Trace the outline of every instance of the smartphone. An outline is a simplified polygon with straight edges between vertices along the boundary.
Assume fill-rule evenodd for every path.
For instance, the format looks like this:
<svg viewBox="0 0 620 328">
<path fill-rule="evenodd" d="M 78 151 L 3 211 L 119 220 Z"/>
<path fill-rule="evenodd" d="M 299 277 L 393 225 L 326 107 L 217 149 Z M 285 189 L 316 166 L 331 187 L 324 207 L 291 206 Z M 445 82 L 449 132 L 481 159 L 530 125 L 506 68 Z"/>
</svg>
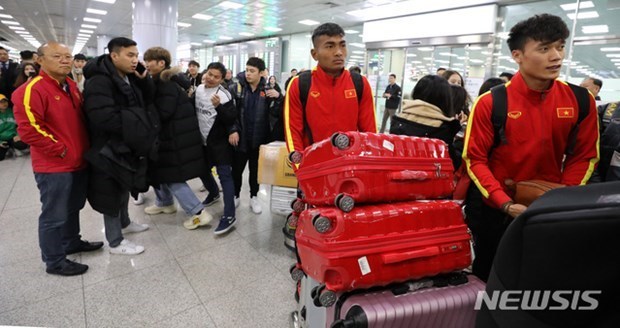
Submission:
<svg viewBox="0 0 620 328">
<path fill-rule="evenodd" d="M 139 62 L 136 67 L 136 71 L 141 75 L 146 71 L 146 67 L 141 63 Z"/>
</svg>

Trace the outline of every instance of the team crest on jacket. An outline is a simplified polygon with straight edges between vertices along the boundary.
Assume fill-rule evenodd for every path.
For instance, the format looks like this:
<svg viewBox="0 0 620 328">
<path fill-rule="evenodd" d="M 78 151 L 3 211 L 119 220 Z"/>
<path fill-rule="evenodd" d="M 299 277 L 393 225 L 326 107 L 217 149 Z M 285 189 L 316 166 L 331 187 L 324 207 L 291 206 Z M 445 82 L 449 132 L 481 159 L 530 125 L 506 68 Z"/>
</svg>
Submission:
<svg viewBox="0 0 620 328">
<path fill-rule="evenodd" d="M 512 111 L 507 114 L 509 118 L 513 119 L 517 119 L 521 117 L 522 116 L 522 112 L 520 111 Z"/>
<path fill-rule="evenodd" d="M 56 95 L 55 97 L 54 95 L 54 99 L 58 101 L 62 98 L 58 95 Z"/>
<path fill-rule="evenodd" d="M 349 89 L 344 91 L 345 97 L 346 98 L 355 98 L 357 96 L 356 93 L 355 89 Z"/>
<path fill-rule="evenodd" d="M 566 107 L 568 108 L 557 108 L 557 117 L 560 118 L 573 118 L 574 116 L 574 108 L 570 107 Z"/>
<path fill-rule="evenodd" d="M 314 98 L 318 98 L 320 96 L 320 92 L 316 91 L 312 91 L 311 93 L 310 91 L 310 95 Z"/>
</svg>

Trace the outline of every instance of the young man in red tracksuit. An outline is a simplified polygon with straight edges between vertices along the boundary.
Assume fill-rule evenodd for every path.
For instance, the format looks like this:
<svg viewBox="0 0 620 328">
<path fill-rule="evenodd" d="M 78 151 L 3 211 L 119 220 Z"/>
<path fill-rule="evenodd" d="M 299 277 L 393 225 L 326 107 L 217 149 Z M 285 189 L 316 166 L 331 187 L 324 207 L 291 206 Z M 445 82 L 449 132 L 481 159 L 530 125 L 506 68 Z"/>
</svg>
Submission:
<svg viewBox="0 0 620 328">
<path fill-rule="evenodd" d="M 311 71 L 311 85 L 308 94 L 305 117 L 314 142 L 328 138 L 334 133 L 340 131 L 350 131 L 373 132 L 377 131 L 372 91 L 366 78 L 362 76 L 363 86 L 363 93 L 359 104 L 355 86 L 348 70 L 344 69 L 347 55 L 346 42 L 344 38 L 345 33 L 339 25 L 332 23 L 325 23 L 316 28 L 312 36 L 313 48 L 311 52 L 314 59 L 318 61 L 318 66 Z M 289 85 L 286 94 L 284 111 L 286 140 L 289 152 L 302 151 L 312 143 L 304 128 L 304 118 L 299 89 L 299 76 L 295 76 Z"/>
<path fill-rule="evenodd" d="M 590 97 L 588 114 L 580 124 L 572 154 L 566 154 L 571 129 L 577 124 L 579 109 L 577 100 L 571 89 L 565 82 L 557 80 L 565 53 L 565 41 L 570 34 L 564 22 L 557 16 L 542 13 L 520 22 L 511 29 L 508 42 L 513 58 L 519 66 L 519 72 L 506 84 L 507 98 L 507 116 L 504 130 L 506 141 L 494 147 L 494 129 L 491 117 L 493 106 L 492 94 L 488 92 L 479 97 L 472 109 L 468 124 L 463 155 L 469 175 L 473 182 L 466 198 L 466 211 L 468 224 L 474 236 L 476 258 L 473 265 L 474 274 L 487 281 L 497 246 L 509 222 L 526 210 L 526 205 L 513 203 L 514 194 L 509 187 L 515 182 L 537 179 L 568 185 L 581 185 L 587 182 L 599 158 L 599 147 L 598 121 L 594 98 Z"/>
</svg>

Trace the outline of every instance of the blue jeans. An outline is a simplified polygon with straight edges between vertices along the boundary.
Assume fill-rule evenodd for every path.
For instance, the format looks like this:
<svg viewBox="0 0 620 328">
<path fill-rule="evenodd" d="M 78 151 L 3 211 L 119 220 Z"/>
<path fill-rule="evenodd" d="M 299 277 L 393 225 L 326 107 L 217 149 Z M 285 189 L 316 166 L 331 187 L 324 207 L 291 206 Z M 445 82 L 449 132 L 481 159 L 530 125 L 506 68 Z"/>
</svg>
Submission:
<svg viewBox="0 0 620 328">
<path fill-rule="evenodd" d="M 48 268 L 54 268 L 61 264 L 66 258 L 66 251 L 79 247 L 81 239 L 80 232 L 79 212 L 85 205 L 87 190 L 87 170 L 73 172 L 57 173 L 35 173 L 35 178 L 40 194 L 40 200 L 42 204 L 38 230 L 39 236 L 39 242 L 42 258 Z"/>
<path fill-rule="evenodd" d="M 154 188 L 156 196 L 156 205 L 160 207 L 174 205 L 173 195 L 188 215 L 196 215 L 204 209 L 204 206 L 201 202 L 195 195 L 189 186 L 185 181 L 181 183 L 166 183 Z"/>
<path fill-rule="evenodd" d="M 128 210 L 129 192 L 124 191 L 125 194 L 122 199 L 120 213 L 116 216 L 111 216 L 104 214 L 104 223 L 106 239 L 108 242 L 110 247 L 116 247 L 122 242 L 124 238 L 122 233 L 122 229 L 127 227 L 131 222 L 129 217 Z"/>
<path fill-rule="evenodd" d="M 235 187 L 232 175 L 232 165 L 217 165 L 216 170 L 222 187 L 224 202 L 224 216 L 229 217 L 235 217 L 235 205 L 234 207 Z M 209 194 L 218 194 L 219 190 L 216 182 L 212 175 L 210 169 L 208 174 L 200 178 Z"/>
</svg>

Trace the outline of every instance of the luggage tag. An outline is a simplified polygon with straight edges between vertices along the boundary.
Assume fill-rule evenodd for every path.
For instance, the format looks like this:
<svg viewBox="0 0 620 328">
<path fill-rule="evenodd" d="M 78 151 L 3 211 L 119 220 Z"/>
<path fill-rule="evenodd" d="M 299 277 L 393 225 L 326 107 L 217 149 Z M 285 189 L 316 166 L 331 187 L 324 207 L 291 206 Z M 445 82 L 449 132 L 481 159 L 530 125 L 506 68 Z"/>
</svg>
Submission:
<svg viewBox="0 0 620 328">
<path fill-rule="evenodd" d="M 362 275 L 366 275 L 370 273 L 371 273 L 371 271 L 369 263 L 366 256 L 364 256 L 360 258 L 359 257 L 358 262 Z"/>
</svg>

